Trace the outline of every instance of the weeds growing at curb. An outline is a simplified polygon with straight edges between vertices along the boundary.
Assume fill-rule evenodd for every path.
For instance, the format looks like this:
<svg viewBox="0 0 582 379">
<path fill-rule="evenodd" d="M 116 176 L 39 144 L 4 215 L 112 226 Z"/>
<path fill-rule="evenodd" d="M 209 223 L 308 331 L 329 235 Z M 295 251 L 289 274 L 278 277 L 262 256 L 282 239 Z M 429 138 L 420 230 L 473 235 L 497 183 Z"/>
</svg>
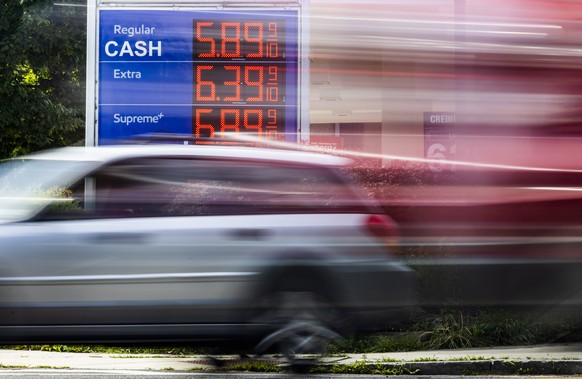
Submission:
<svg viewBox="0 0 582 379">
<path fill-rule="evenodd" d="M 580 317 L 555 319 L 542 319 L 531 315 L 499 310 L 488 310 L 470 311 L 448 308 L 436 313 L 421 313 L 416 316 L 407 329 L 366 336 L 348 338 L 330 343 L 327 350 L 328 355 L 339 355 L 353 353 L 365 354 L 370 353 L 397 352 L 427 350 L 502 346 L 522 346 L 554 342 L 557 336 L 562 336 L 579 331 L 582 324 Z M 218 354 L 215 348 L 179 346 L 147 346 L 71 345 L 56 344 L 57 345 L 10 345 L 0 346 L 4 349 L 34 350 L 76 353 L 94 353 L 136 355 L 140 354 L 185 356 Z"/>
<path fill-rule="evenodd" d="M 210 354 L 210 349 L 205 348 L 183 347 L 171 347 L 165 346 L 161 347 L 123 346 L 95 345 L 68 345 L 57 344 L 53 345 L 6 345 L 0 346 L 1 349 L 23 350 L 36 351 L 64 352 L 69 353 L 92 353 L 115 354 L 128 354 L 131 358 L 131 355 L 151 354 L 156 355 L 171 355 L 184 356 L 191 355 Z"/>
<path fill-rule="evenodd" d="M 471 312 L 456 309 L 445 309 L 436 314 L 423 315 L 409 330 L 393 332 L 369 336 L 350 338 L 333 342 L 327 350 L 331 353 L 372 353 L 465 348 L 500 346 L 521 346 L 553 342 L 558 335 L 567 335 L 581 325 L 580 319 L 543 320 L 532 315 L 499 310 L 483 310 Z"/>
<path fill-rule="evenodd" d="M 0 362 L 0 368 L 3 369 L 22 369 L 29 368 L 29 366 L 23 365 L 9 365 L 1 364 Z"/>
<path fill-rule="evenodd" d="M 229 365 L 224 368 L 229 371 L 242 371 L 271 373 L 275 373 L 284 372 L 283 368 L 276 364 L 266 362 L 256 361 L 245 362 L 237 363 Z"/>
<path fill-rule="evenodd" d="M 477 324 L 470 322 L 460 311 L 458 315 L 451 313 L 445 313 L 432 330 L 424 332 L 419 336 L 419 342 L 424 345 L 430 350 L 434 350 L 444 348 L 454 349 L 461 348 L 466 348 L 476 346 L 482 333 Z"/>
<path fill-rule="evenodd" d="M 336 364 L 329 366 L 322 365 L 322 366 L 315 367 L 309 370 L 309 374 L 322 374 L 326 373 L 337 374 L 356 374 L 363 375 L 361 374 L 376 375 L 412 375 L 418 373 L 418 370 L 413 370 L 403 365 L 391 366 L 387 366 L 380 364 L 370 364 L 364 361 L 359 361 L 351 364 Z"/>
</svg>

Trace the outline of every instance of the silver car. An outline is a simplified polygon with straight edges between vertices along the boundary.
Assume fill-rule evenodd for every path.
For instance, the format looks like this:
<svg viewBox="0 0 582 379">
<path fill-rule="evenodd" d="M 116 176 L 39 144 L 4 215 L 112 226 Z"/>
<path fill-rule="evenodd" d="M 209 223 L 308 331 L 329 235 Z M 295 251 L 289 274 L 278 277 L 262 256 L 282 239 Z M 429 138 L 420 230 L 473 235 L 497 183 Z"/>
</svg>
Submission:
<svg viewBox="0 0 582 379">
<path fill-rule="evenodd" d="M 397 226 L 341 174 L 341 168 L 349 164 L 348 159 L 297 151 L 228 146 L 147 145 L 86 148 L 65 148 L 5 161 L 0 167 L 0 343 L 79 342 L 104 342 L 235 341 L 250 345 L 258 352 L 274 350 L 292 353 L 317 351 L 324 341 L 346 334 L 382 330 L 406 316 L 414 302 L 414 273 L 391 254 L 389 245 L 397 238 Z"/>
</svg>

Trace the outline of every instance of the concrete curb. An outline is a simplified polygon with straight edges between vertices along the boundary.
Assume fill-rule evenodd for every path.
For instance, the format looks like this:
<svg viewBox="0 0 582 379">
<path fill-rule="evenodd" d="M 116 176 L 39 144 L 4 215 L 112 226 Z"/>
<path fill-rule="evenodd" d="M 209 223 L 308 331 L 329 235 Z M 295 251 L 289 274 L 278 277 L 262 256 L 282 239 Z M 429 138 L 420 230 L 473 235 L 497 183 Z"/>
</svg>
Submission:
<svg viewBox="0 0 582 379">
<path fill-rule="evenodd" d="M 316 363 L 317 372 L 325 373 L 404 375 L 570 375 L 578 375 L 582 373 L 582 343 L 495 348 L 361 354 L 350 354 L 320 358 Z M 0 350 L 0 375 L 3 369 L 102 370 L 135 370 L 183 372 L 194 371 L 229 371 L 229 367 L 233 365 L 233 371 L 241 371 L 241 362 L 251 367 L 255 364 L 265 363 L 285 367 L 289 365 L 280 357 L 244 358 L 237 356 L 205 356 L 201 355 L 185 356 L 172 355 L 76 353 L 23 350 Z"/>
<path fill-rule="evenodd" d="M 460 361 L 438 362 L 408 362 L 398 363 L 394 362 L 386 363 L 365 362 L 371 370 L 383 371 L 397 375 L 510 375 L 574 375 L 582 373 L 582 360 L 529 361 L 491 360 L 493 361 Z"/>
</svg>

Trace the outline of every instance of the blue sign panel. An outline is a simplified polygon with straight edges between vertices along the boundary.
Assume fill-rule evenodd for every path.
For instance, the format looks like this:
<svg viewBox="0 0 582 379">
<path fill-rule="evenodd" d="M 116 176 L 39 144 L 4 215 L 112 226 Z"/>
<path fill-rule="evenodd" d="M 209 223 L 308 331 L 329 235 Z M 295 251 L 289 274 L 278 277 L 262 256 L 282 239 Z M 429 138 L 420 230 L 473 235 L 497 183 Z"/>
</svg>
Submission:
<svg viewBox="0 0 582 379">
<path fill-rule="evenodd" d="M 230 10 L 208 11 L 160 10 L 107 10 L 99 10 L 98 144 L 117 144 L 136 135 L 155 133 L 168 133 L 217 138 L 222 132 L 251 134 L 263 138 L 296 140 L 298 117 L 298 11 L 280 10 Z"/>
</svg>

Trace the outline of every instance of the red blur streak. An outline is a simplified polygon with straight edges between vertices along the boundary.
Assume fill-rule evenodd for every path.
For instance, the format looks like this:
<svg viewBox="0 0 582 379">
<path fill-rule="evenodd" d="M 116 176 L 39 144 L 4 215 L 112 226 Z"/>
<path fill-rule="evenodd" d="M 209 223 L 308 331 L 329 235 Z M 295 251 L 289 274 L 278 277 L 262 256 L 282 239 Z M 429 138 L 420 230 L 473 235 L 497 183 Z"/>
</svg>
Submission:
<svg viewBox="0 0 582 379">
<path fill-rule="evenodd" d="M 369 231 L 386 245 L 390 247 L 394 247 L 397 243 L 399 239 L 400 235 L 400 230 L 398 224 L 388 216 L 383 214 L 374 214 L 369 216 L 366 221 L 366 227 L 368 231 Z"/>
<path fill-rule="evenodd" d="M 578 19 L 580 18 L 579 13 L 582 8 L 582 3 L 559 1 L 522 0 L 508 1 L 510 0 L 487 0 L 483 2 L 496 3 L 499 5 L 490 5 L 489 9 L 496 12 L 503 7 L 507 7 L 511 5 L 519 5 L 523 11 L 521 14 L 522 17 L 535 13 L 539 13 L 544 19 L 563 20 Z"/>
<path fill-rule="evenodd" d="M 507 80 L 507 76 L 478 75 L 458 74 L 433 73 L 429 72 L 413 72 L 391 71 L 354 70 L 316 69 L 311 69 L 310 73 L 326 73 L 369 76 L 376 76 L 381 77 L 386 76 L 409 77 L 419 77 L 442 78 L 472 79 L 489 80 Z M 523 80 L 531 81 L 531 77 L 522 77 Z M 518 77 L 511 79 L 520 79 Z"/>
</svg>

